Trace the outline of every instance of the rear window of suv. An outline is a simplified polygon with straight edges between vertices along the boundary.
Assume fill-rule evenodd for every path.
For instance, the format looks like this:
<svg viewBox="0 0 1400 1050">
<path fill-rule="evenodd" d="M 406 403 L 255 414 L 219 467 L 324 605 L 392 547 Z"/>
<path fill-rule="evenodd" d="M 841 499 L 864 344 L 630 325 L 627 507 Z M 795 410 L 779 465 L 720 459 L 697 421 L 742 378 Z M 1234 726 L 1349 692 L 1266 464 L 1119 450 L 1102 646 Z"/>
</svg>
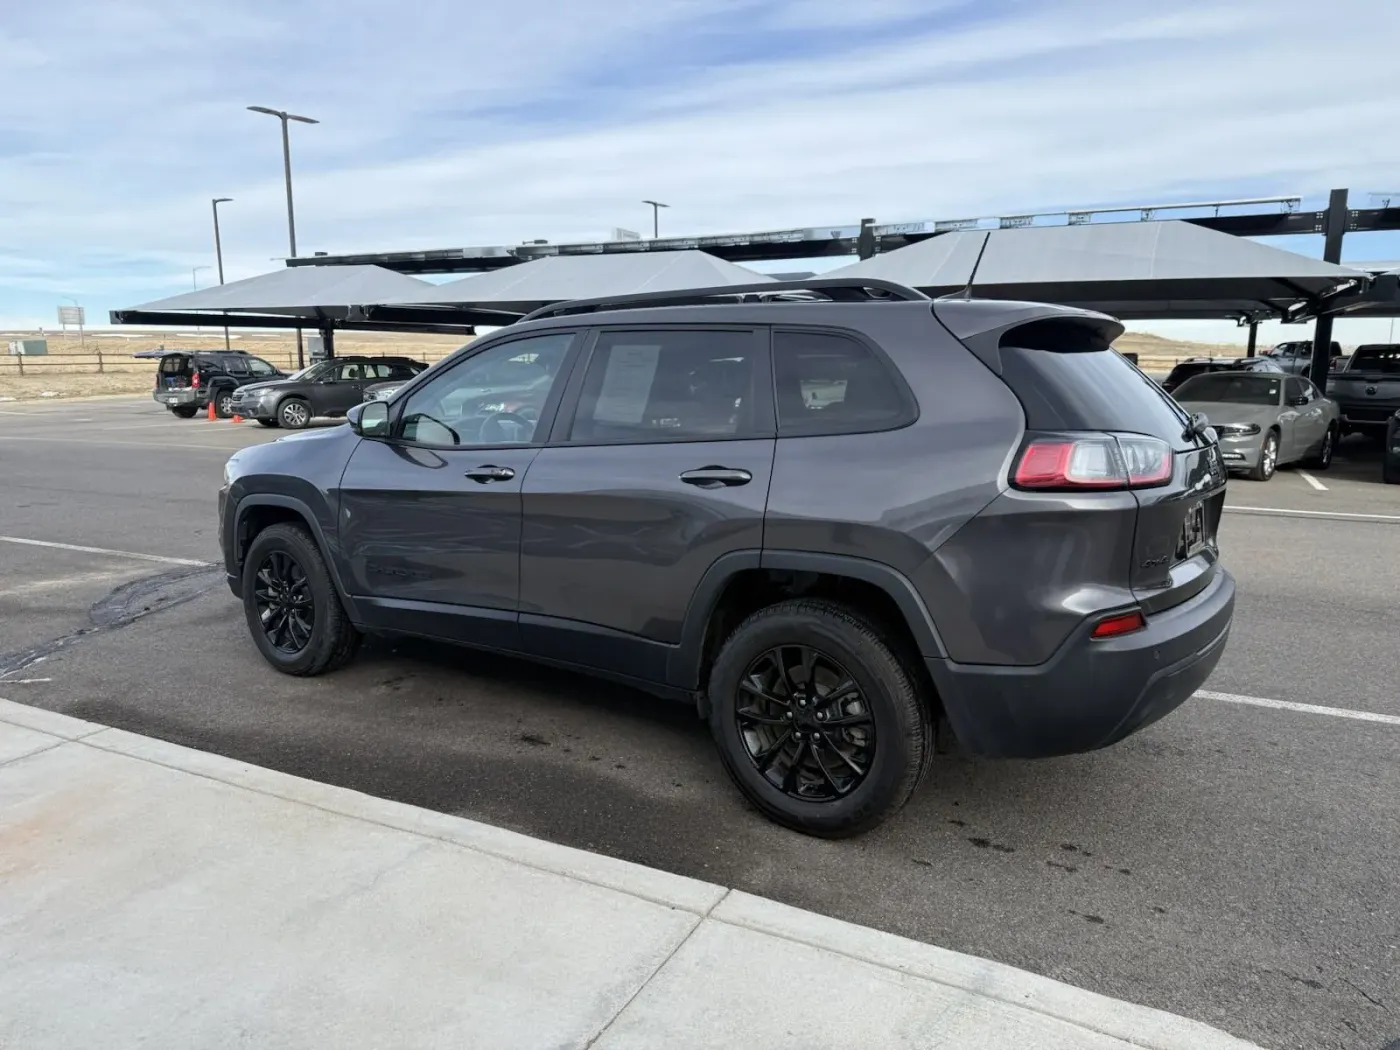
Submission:
<svg viewBox="0 0 1400 1050">
<path fill-rule="evenodd" d="M 1021 400 L 1029 429 L 1050 431 L 1097 430 L 1147 434 L 1169 441 L 1176 447 L 1182 446 L 1186 415 L 1168 394 L 1113 349 L 1077 349 L 1072 337 L 1066 340 L 1066 349 L 1032 349 L 1006 344 L 1001 351 L 1004 379 Z M 1007 342 L 1015 343 L 1014 333 Z"/>
</svg>

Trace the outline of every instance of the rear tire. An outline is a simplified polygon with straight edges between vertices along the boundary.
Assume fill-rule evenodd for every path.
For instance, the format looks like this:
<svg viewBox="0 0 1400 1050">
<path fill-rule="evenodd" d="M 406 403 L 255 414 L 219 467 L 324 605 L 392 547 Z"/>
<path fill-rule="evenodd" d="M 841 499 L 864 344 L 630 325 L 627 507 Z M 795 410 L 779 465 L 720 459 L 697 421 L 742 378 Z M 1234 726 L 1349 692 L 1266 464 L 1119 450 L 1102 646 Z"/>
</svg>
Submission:
<svg viewBox="0 0 1400 1050">
<path fill-rule="evenodd" d="M 1318 451 L 1308 458 L 1306 465 L 1318 471 L 1325 471 L 1330 467 L 1338 439 L 1338 434 L 1336 426 L 1330 426 Z"/>
<path fill-rule="evenodd" d="M 193 406 L 171 406 L 169 410 L 177 417 L 183 419 L 192 419 L 198 410 Z"/>
<path fill-rule="evenodd" d="M 1251 480 L 1265 482 L 1271 479 L 1276 471 L 1277 467 L 1279 436 L 1277 431 L 1271 430 L 1266 433 L 1261 449 L 1258 464 L 1248 472 L 1248 476 Z"/>
<path fill-rule="evenodd" d="M 305 428 L 310 422 L 312 417 L 309 404 L 305 401 L 298 398 L 287 398 L 278 406 L 276 414 L 278 425 L 285 429 L 296 430 Z"/>
<path fill-rule="evenodd" d="M 245 616 L 253 641 L 266 660 L 277 670 L 293 676 L 314 676 L 343 667 L 353 657 L 361 637 L 346 615 L 323 556 L 312 535 L 302 526 L 280 522 L 259 533 L 250 544 L 243 566 L 242 589 Z M 268 600 L 285 594 L 286 601 Z"/>
<path fill-rule="evenodd" d="M 710 724 L 724 768 L 741 792 L 767 817 L 798 832 L 830 838 L 853 836 L 873 828 L 901 808 L 915 790 L 933 753 L 932 723 L 916 676 L 872 623 L 851 608 L 831 601 L 799 599 L 778 603 L 750 615 L 725 642 L 709 677 Z"/>
</svg>

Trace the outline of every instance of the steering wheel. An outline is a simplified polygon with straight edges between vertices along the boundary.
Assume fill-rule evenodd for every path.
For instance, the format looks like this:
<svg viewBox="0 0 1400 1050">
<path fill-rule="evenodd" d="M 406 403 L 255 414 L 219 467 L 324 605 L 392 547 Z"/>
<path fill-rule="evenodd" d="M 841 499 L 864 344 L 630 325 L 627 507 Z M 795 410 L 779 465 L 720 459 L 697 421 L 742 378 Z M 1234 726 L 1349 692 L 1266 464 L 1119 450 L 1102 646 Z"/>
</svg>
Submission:
<svg viewBox="0 0 1400 1050">
<path fill-rule="evenodd" d="M 501 442 L 508 442 L 515 439 L 500 424 L 505 423 L 513 423 L 522 428 L 528 433 L 532 433 L 536 422 L 520 413 L 511 411 L 497 411 L 483 418 L 478 435 L 479 441 L 484 444 L 491 444 Z M 493 435 L 490 430 L 494 427 L 501 433 L 499 437 Z"/>
</svg>

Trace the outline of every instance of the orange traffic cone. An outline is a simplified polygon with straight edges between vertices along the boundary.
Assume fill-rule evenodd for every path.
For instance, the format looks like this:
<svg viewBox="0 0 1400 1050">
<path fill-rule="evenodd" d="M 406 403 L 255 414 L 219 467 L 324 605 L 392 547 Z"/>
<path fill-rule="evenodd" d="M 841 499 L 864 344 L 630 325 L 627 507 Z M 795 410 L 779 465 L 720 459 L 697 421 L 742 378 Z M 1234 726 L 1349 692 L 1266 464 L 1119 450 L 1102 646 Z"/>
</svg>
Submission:
<svg viewBox="0 0 1400 1050">
<path fill-rule="evenodd" d="M 231 418 L 231 423 L 240 423 L 244 422 L 244 417 L 235 413 Z"/>
<path fill-rule="evenodd" d="M 208 405 L 207 414 L 207 418 L 210 422 L 216 419 L 216 408 L 212 399 Z"/>
</svg>

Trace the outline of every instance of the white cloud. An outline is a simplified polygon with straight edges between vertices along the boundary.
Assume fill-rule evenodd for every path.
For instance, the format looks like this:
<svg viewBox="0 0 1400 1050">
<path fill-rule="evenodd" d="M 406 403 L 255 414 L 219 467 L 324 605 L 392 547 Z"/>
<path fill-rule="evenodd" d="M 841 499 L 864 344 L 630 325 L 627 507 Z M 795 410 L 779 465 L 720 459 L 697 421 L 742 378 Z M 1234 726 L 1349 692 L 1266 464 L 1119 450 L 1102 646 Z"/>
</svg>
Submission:
<svg viewBox="0 0 1400 1050">
<path fill-rule="evenodd" d="M 229 278 L 265 271 L 287 242 L 276 122 L 243 111 L 248 103 L 284 106 L 321 118 L 317 127 L 293 126 L 299 239 L 302 251 L 419 248 L 599 237 L 612 227 L 645 225 L 644 196 L 670 202 L 662 225 L 674 233 L 986 214 L 1093 203 L 1368 188 L 1395 182 L 1400 140 L 1380 132 L 1400 85 L 1392 44 L 1400 35 L 1400 6 L 1368 11 L 1366 33 L 1300 34 L 1317 10 L 1301 0 L 1103 4 L 1093 0 L 1011 5 L 819 0 L 475 0 L 420 0 L 393 10 L 366 0 L 81 3 L 58 1 L 0 13 L 0 41 L 17 56 L 0 78 L 0 314 L 43 314 L 48 291 L 85 296 L 93 313 L 188 288 L 190 267 L 211 262 L 210 197 L 235 197 L 222 211 Z"/>
</svg>

